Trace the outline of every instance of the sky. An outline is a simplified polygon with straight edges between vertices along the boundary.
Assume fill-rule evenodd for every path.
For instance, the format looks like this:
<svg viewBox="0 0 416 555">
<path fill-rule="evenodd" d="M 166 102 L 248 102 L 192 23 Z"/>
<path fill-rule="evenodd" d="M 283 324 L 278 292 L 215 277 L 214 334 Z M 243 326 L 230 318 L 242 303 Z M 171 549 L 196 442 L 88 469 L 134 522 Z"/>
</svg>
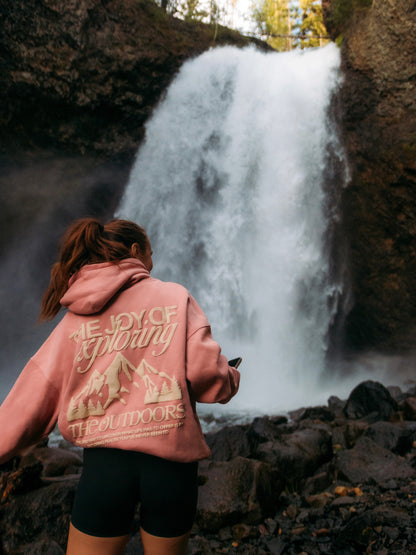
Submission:
<svg viewBox="0 0 416 555">
<path fill-rule="evenodd" d="M 227 25 L 234 29 L 238 30 L 244 33 L 253 33 L 255 30 L 255 25 L 252 19 L 250 18 L 251 6 L 253 0 L 236 0 L 233 10 L 232 6 L 233 4 L 232 0 L 218 0 L 219 7 L 225 8 L 227 14 L 228 13 L 233 14 L 229 21 L 227 20 Z"/>
</svg>

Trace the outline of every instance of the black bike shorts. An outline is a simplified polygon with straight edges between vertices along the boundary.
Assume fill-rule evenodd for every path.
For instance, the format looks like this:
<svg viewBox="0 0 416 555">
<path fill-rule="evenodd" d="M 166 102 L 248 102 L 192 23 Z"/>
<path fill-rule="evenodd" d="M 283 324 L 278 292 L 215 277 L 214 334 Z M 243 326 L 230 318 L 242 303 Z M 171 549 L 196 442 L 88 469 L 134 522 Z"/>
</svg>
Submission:
<svg viewBox="0 0 416 555">
<path fill-rule="evenodd" d="M 161 537 L 176 537 L 184 534 L 192 528 L 196 512 L 198 483 L 197 474 L 198 463 L 175 462 L 142 453 L 109 448 L 86 448 L 84 452 L 84 465 L 74 503 L 71 521 L 75 528 L 88 535 L 100 537 L 115 537 L 129 534 L 138 503 L 140 503 L 140 525 L 147 533 Z"/>
</svg>

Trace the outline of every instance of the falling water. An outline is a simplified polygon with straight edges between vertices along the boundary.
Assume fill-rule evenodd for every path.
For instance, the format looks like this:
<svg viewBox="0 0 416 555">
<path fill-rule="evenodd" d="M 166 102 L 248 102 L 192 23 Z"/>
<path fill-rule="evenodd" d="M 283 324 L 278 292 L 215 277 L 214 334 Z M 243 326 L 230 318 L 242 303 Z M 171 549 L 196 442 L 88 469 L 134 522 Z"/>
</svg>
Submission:
<svg viewBox="0 0 416 555">
<path fill-rule="evenodd" d="M 331 96 L 339 81 L 339 53 L 334 44 L 323 49 L 302 53 L 263 53 L 253 49 L 241 50 L 229 47 L 213 50 L 185 64 L 147 126 L 146 139 L 138 154 L 118 215 L 135 220 L 146 228 L 154 251 L 154 276 L 184 284 L 203 308 L 211 322 L 213 334 L 228 357 L 243 356 L 241 389 L 227 410 L 253 412 L 276 412 L 327 399 L 322 383 L 328 345 L 328 331 L 333 319 L 340 285 L 330 280 L 327 243 L 328 218 L 324 190 L 324 177 L 329 148 L 337 153 L 336 137 L 329 123 L 327 112 Z"/>
</svg>

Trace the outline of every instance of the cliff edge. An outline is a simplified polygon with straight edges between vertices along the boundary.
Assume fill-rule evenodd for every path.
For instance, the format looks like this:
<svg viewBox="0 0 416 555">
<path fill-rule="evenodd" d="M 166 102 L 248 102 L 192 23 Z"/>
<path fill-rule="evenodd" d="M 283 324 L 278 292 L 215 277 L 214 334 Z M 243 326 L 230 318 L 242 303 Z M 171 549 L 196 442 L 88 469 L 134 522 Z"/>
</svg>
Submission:
<svg viewBox="0 0 416 555">
<path fill-rule="evenodd" d="M 328 30 L 341 47 L 344 82 L 336 103 L 343 138 L 350 164 L 351 180 L 343 194 L 342 207 L 344 231 L 349 250 L 349 267 L 352 290 L 352 307 L 346 319 L 346 342 L 353 348 L 374 348 L 393 351 L 413 348 L 416 329 L 416 57 L 416 0 L 402 0 L 395 2 L 388 0 L 323 0 L 324 15 Z"/>
<path fill-rule="evenodd" d="M 67 0 L 18 0 L 1 4 L 2 24 L 0 28 L 0 89 L 2 100 L 0 108 L 0 144 L 9 150 L 11 146 L 58 148 L 80 152 L 93 151 L 112 155 L 119 153 L 134 153 L 143 136 L 143 125 L 163 92 L 184 61 L 212 47 L 228 44 L 244 46 L 254 42 L 265 48 L 265 44 L 223 27 L 179 20 L 167 14 L 151 0 Z"/>
<path fill-rule="evenodd" d="M 144 124 L 184 61 L 216 46 L 231 45 L 244 47 L 253 44 L 268 50 L 267 45 L 220 26 L 184 21 L 169 16 L 151 0 L 5 0 L 0 3 L 0 195 L 0 249 L 2 265 L 0 276 L 0 327 L 4 330 L 1 341 L 0 368 L 8 369 L 0 374 L 3 381 L 0 393 L 7 390 L 25 361 L 47 334 L 48 328 L 36 326 L 40 297 L 49 280 L 49 272 L 56 253 L 58 241 L 69 222 L 86 215 L 107 219 L 112 217 L 122 194 L 137 150 L 144 136 Z"/>
</svg>

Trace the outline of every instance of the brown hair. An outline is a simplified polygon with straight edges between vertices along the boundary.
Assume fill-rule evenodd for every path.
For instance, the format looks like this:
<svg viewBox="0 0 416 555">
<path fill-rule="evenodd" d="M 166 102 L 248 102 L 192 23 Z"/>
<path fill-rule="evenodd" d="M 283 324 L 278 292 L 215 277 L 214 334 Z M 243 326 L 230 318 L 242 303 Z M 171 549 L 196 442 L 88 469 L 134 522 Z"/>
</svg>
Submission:
<svg viewBox="0 0 416 555">
<path fill-rule="evenodd" d="M 52 266 L 50 282 L 48 287 L 43 295 L 39 320 L 41 321 L 54 319 L 61 307 L 60 300 L 68 288 L 68 282 L 71 276 L 83 266 L 87 264 L 106 262 L 116 262 L 131 257 L 131 248 L 133 244 L 137 243 L 141 252 L 145 253 L 149 241 L 146 234 L 145 230 L 133 222 L 125 220 L 115 219 L 103 226 L 96 218 L 83 218 L 73 223 L 66 232 L 62 240 L 58 261 Z"/>
</svg>

